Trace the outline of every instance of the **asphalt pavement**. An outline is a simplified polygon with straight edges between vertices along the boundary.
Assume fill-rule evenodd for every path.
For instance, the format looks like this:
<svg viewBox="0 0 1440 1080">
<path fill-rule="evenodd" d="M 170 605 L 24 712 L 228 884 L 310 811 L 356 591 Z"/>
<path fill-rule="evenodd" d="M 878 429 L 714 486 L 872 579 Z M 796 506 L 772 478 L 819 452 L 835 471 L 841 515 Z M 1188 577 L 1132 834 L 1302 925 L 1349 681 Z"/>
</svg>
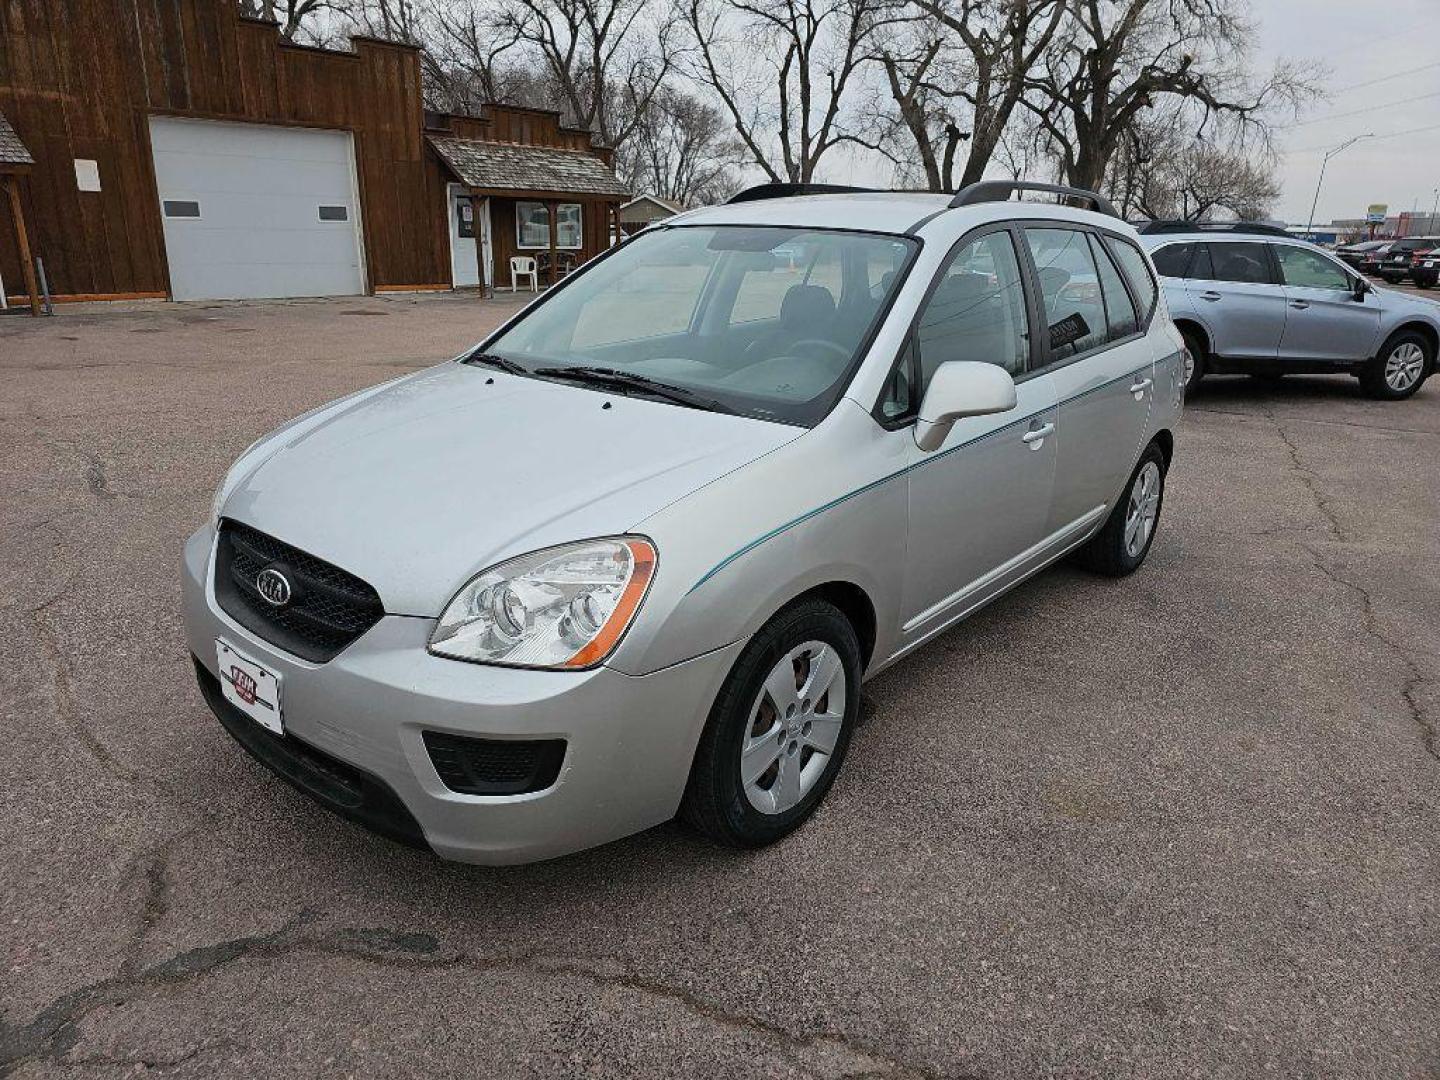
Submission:
<svg viewBox="0 0 1440 1080">
<path fill-rule="evenodd" d="M 557 862 L 500 870 L 445 864 L 332 817 L 248 760 L 201 705 L 178 622 L 178 555 L 229 462 L 256 437 L 312 405 L 452 355 L 515 305 L 441 296 L 259 304 L 152 304 L 0 318 L 0 953 L 0 1076 L 862 1077 L 1436 1077 L 1440 1067 L 1440 379 L 1403 404 L 1369 402 L 1350 378 L 1208 380 L 1189 405 L 1150 561 L 1129 580 L 1101 580 L 1064 565 L 1027 584 L 867 685 L 861 727 L 831 798 L 809 825 L 776 847 L 748 854 L 715 849 L 675 824 Z"/>
</svg>

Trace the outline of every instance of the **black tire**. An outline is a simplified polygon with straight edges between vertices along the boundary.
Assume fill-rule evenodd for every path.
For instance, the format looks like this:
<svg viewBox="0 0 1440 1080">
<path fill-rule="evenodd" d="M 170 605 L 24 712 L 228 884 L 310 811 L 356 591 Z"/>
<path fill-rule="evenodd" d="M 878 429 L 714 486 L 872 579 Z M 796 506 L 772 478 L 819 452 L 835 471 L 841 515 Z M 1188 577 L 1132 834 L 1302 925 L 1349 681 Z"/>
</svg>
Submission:
<svg viewBox="0 0 1440 1080">
<path fill-rule="evenodd" d="M 1155 443 L 1150 443 L 1130 476 L 1123 492 L 1100 531 L 1076 552 L 1076 561 L 1087 570 L 1109 577 L 1122 577 L 1134 572 L 1143 563 L 1158 531 L 1163 505 L 1166 464 L 1163 453 Z M 1149 463 L 1157 466 L 1159 487 L 1155 503 L 1153 525 L 1139 550 L 1132 554 L 1128 548 L 1125 535 L 1128 514 L 1139 476 Z"/>
<path fill-rule="evenodd" d="M 839 609 L 821 599 L 800 600 L 773 617 L 752 639 L 741 654 L 719 692 L 698 745 L 680 813 L 682 819 L 715 842 L 734 847 L 753 848 L 773 843 L 799 827 L 823 800 L 843 762 L 859 711 L 859 687 L 862 661 L 859 641 L 854 627 Z M 834 647 L 842 663 L 845 683 L 845 707 L 839 735 L 823 771 L 795 805 L 780 814 L 765 813 L 753 806 L 740 779 L 741 750 L 751 730 L 752 712 L 761 695 L 766 678 L 788 652 L 813 640 Z"/>
<path fill-rule="evenodd" d="M 1385 343 L 1375 357 L 1360 370 L 1359 377 L 1362 388 L 1367 395 L 1380 400 L 1397 401 L 1410 397 L 1420 389 L 1426 379 L 1435 369 L 1436 357 L 1435 347 L 1425 336 L 1416 331 L 1402 330 L 1392 335 Z M 1418 377 L 1413 383 L 1400 389 L 1390 386 L 1385 377 L 1386 366 L 1390 357 L 1404 346 L 1417 346 L 1423 357 L 1423 364 Z"/>
<path fill-rule="evenodd" d="M 1208 357 L 1202 338 L 1192 330 L 1185 328 L 1180 331 L 1193 361 L 1193 368 L 1184 388 L 1187 398 L 1208 371 Z"/>
</svg>

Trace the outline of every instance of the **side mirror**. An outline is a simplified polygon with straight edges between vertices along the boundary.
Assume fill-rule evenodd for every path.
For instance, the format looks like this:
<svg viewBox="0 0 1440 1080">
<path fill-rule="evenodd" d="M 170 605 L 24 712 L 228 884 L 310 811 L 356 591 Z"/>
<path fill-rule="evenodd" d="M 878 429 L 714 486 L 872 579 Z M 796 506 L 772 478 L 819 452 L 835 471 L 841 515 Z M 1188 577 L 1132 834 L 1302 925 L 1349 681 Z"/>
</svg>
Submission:
<svg viewBox="0 0 1440 1080">
<path fill-rule="evenodd" d="M 919 449 L 929 452 L 939 449 L 944 442 L 954 422 L 962 418 L 1006 412 L 1017 405 L 1015 382 L 1008 372 L 994 364 L 970 361 L 953 361 L 941 364 L 933 374 L 920 408 L 915 430 L 915 439 Z"/>
<path fill-rule="evenodd" d="M 1355 302 L 1363 302 L 1367 293 L 1373 291 L 1373 288 L 1367 280 L 1362 277 L 1356 277 L 1353 289 L 1353 298 Z"/>
</svg>

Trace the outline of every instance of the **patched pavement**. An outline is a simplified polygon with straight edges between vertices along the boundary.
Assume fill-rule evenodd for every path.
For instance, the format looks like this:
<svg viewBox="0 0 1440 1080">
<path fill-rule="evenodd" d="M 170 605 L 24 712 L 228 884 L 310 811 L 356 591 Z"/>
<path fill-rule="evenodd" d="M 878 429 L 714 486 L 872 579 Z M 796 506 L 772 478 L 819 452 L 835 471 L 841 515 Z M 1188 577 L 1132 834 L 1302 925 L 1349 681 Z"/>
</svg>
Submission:
<svg viewBox="0 0 1440 1080">
<path fill-rule="evenodd" d="M 1181 433 L 1157 542 L 1142 572 L 1116 583 L 1060 566 L 1007 597 L 866 686 L 865 719 L 830 800 L 811 824 L 771 850 L 718 851 L 674 825 L 556 862 L 502 870 L 444 864 L 338 821 L 248 760 L 201 705 L 178 623 L 178 554 L 228 463 L 257 436 L 319 402 L 451 356 L 515 307 L 440 296 L 265 304 L 149 305 L 0 319 L 0 855 L 0 1072 L 23 1076 L 758 1076 L 815 1077 L 1432 1076 L 1440 1066 L 1440 584 L 1440 381 L 1398 406 L 1366 401 L 1351 379 L 1209 380 L 1195 397 Z"/>
</svg>

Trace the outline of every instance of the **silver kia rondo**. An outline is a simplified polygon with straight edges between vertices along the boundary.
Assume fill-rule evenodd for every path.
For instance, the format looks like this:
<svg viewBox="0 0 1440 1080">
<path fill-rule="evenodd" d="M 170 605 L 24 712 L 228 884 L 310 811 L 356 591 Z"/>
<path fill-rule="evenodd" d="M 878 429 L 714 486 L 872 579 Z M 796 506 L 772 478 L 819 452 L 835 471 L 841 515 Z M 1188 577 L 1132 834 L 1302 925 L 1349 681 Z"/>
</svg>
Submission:
<svg viewBox="0 0 1440 1080">
<path fill-rule="evenodd" d="M 318 408 L 257 442 L 231 468 L 183 555 L 183 614 L 202 694 L 226 730 L 267 767 L 332 809 L 379 832 L 457 860 L 506 864 L 562 855 L 680 817 L 719 842 L 752 847 L 781 838 L 808 818 L 836 778 L 857 720 L 860 683 L 1064 555 L 1116 577 L 1140 566 L 1155 536 L 1182 398 L 1184 348 L 1135 233 L 1095 194 L 1034 184 L 985 181 L 950 197 L 773 184 L 668 220 L 585 266 L 462 357 Z M 1030 190 L 1059 194 L 1061 203 L 1011 201 Z"/>
</svg>

